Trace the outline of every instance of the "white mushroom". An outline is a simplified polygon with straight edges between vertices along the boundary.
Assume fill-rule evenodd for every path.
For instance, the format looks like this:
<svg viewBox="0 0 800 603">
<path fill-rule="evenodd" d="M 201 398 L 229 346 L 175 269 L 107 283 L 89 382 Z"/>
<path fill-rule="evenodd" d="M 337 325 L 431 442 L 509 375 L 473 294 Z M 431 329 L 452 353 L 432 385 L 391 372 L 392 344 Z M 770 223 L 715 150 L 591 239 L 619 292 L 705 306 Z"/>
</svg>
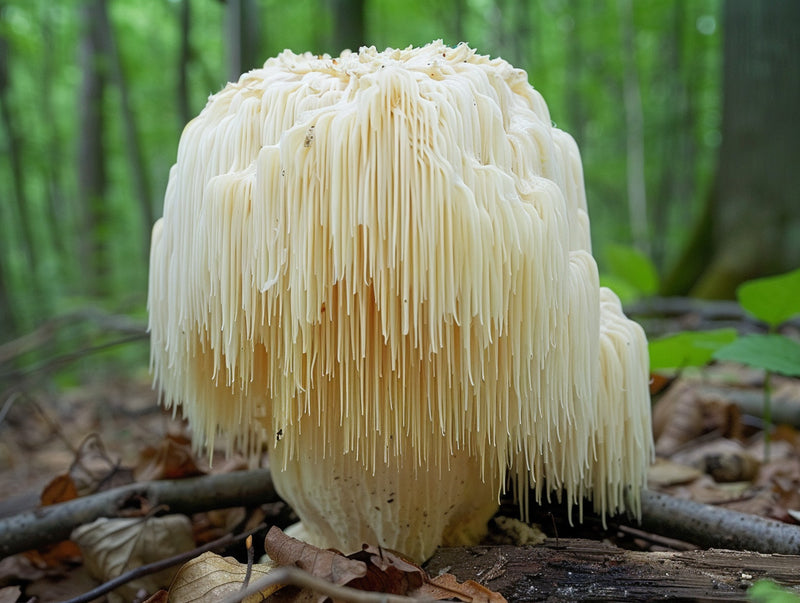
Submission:
<svg viewBox="0 0 800 603">
<path fill-rule="evenodd" d="M 276 488 L 298 513 L 309 541 L 350 552 L 366 541 L 402 551 L 421 561 L 440 544 L 474 544 L 481 536 L 510 474 L 520 492 L 533 486 L 538 500 L 554 494 L 581 508 L 586 496 L 603 515 L 629 510 L 636 514 L 651 450 L 646 340 L 640 327 L 623 316 L 617 297 L 600 286 L 591 251 L 581 164 L 574 140 L 552 125 L 546 104 L 521 70 L 460 45 L 454 49 L 436 41 L 424 47 L 379 52 L 370 47 L 335 58 L 286 51 L 219 92 L 184 130 L 166 194 L 164 215 L 153 231 L 149 300 L 153 374 L 168 407 L 180 407 L 207 447 L 222 432 L 232 446 L 254 455 L 267 444 Z"/>
</svg>

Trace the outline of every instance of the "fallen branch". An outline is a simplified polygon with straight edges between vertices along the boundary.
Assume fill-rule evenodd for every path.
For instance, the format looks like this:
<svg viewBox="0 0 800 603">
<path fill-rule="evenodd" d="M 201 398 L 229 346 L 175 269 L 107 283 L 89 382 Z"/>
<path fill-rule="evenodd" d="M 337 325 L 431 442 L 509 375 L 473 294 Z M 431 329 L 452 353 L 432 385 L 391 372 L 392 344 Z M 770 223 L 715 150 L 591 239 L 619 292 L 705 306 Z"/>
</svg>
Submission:
<svg viewBox="0 0 800 603">
<path fill-rule="evenodd" d="M 644 491 L 642 495 L 642 518 L 641 525 L 643 529 L 696 544 L 702 547 L 731 549 L 790 555 L 800 555 L 800 526 L 785 523 L 731 510 L 681 499 L 650 491 Z"/>
<path fill-rule="evenodd" d="M 268 470 L 261 469 L 175 480 L 164 480 L 131 484 L 96 494 L 22 513 L 0 520 L 0 558 L 9 555 L 68 539 L 73 529 L 102 517 L 117 517 L 140 508 L 142 498 L 151 506 L 166 505 L 172 513 L 193 513 L 236 506 L 254 506 L 278 500 Z"/>
</svg>

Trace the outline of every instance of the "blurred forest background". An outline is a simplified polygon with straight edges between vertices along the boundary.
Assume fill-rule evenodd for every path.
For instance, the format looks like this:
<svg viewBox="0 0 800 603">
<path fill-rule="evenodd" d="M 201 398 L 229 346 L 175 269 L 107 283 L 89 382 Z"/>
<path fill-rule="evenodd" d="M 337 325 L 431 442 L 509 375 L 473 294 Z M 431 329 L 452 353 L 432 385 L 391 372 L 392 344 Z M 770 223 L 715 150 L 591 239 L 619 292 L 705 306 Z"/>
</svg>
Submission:
<svg viewBox="0 0 800 603">
<path fill-rule="evenodd" d="M 556 125 L 574 135 L 582 151 L 596 256 L 604 270 L 606 248 L 612 243 L 634 247 L 658 269 L 660 293 L 728 297 L 740 280 L 800 266 L 799 158 L 800 122 L 800 1 L 780 0 L 333 0 L 0 0 L 0 366 L 4 357 L 2 342 L 17 342 L 6 354 L 18 357 L 22 335 L 55 329 L 59 315 L 75 325 L 91 311 L 116 321 L 109 328 L 136 338 L 145 319 L 147 260 L 151 225 L 161 212 L 164 189 L 183 125 L 201 110 L 208 96 L 285 48 L 332 54 L 362 45 L 405 47 L 440 38 L 452 45 L 464 40 L 483 54 L 498 55 L 527 70 L 531 84 L 543 93 Z"/>
</svg>

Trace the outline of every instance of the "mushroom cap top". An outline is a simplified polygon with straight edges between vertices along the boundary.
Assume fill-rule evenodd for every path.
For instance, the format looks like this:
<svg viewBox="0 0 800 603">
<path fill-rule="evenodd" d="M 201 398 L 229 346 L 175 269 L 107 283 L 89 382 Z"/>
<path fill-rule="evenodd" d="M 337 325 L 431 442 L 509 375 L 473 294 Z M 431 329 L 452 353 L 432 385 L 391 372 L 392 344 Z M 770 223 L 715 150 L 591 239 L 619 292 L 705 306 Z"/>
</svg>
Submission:
<svg viewBox="0 0 800 603">
<path fill-rule="evenodd" d="M 419 48 L 377 50 L 373 47 L 335 57 L 283 52 L 214 95 L 184 131 L 166 192 L 164 216 L 153 231 L 149 299 L 153 373 L 168 405 L 180 406 L 209 446 L 219 431 L 231 436 L 231 444 L 255 453 L 264 443 L 273 447 L 278 468 L 308 453 L 293 442 L 302 425 L 314 425 L 316 456 L 349 454 L 369 472 L 381 463 L 418 467 L 443 466 L 456 450 L 478 457 L 493 477 L 509 470 L 542 493 L 565 489 L 569 502 L 597 492 L 603 511 L 635 506 L 649 455 L 646 343 L 642 333 L 600 289 L 592 255 L 580 157 L 573 139 L 553 126 L 545 102 L 520 69 L 479 54 L 464 44 L 451 48 L 438 41 Z M 622 423 L 610 424 L 604 418 L 611 403 Z M 636 446 L 642 454 L 623 459 Z"/>
</svg>

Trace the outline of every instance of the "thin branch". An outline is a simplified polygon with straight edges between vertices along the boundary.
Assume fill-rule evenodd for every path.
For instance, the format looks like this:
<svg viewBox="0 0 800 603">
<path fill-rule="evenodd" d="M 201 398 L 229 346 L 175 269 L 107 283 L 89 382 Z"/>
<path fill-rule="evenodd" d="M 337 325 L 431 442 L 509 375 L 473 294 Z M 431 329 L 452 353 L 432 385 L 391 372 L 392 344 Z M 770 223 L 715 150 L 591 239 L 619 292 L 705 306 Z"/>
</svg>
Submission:
<svg viewBox="0 0 800 603">
<path fill-rule="evenodd" d="M 131 484 L 96 494 L 14 515 L 0 520 L 0 558 L 9 555 L 68 539 L 73 529 L 102 517 L 116 517 L 139 507 L 141 499 L 146 499 L 151 506 L 165 505 L 174 513 L 191 513 L 237 506 L 254 506 L 279 500 L 274 490 L 269 472 L 265 469 L 260 469 L 176 480 L 164 480 Z"/>
<path fill-rule="evenodd" d="M 420 603 L 431 600 L 377 592 L 365 591 L 344 586 L 335 585 L 319 578 L 297 567 L 285 566 L 273 569 L 265 576 L 254 582 L 247 588 L 237 592 L 223 599 L 221 603 L 239 603 L 245 599 L 275 585 L 289 585 L 312 590 L 328 597 L 336 601 L 342 601 L 352 603 Z"/>
</svg>

